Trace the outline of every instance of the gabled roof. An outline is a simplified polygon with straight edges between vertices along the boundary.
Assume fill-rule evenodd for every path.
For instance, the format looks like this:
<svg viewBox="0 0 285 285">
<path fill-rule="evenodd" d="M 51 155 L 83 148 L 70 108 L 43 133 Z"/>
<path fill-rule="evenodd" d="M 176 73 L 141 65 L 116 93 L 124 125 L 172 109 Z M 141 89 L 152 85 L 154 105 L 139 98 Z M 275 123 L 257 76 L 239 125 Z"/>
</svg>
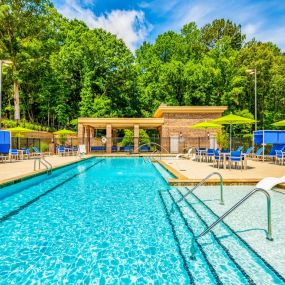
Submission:
<svg viewBox="0 0 285 285">
<path fill-rule="evenodd" d="M 226 106 L 174 106 L 160 105 L 154 114 L 154 118 L 159 118 L 163 117 L 163 114 L 172 113 L 180 114 L 183 113 L 191 114 L 200 113 L 216 113 L 221 114 L 226 110 L 229 108 Z"/>
</svg>

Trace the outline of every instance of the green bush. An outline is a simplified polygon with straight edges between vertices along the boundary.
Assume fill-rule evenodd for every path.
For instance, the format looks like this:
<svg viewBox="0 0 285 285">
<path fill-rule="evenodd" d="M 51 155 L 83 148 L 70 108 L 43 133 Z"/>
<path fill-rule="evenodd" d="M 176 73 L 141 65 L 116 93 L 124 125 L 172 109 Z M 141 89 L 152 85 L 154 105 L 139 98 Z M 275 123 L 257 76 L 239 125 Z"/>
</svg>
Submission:
<svg viewBox="0 0 285 285">
<path fill-rule="evenodd" d="M 132 130 L 127 129 L 125 130 L 124 131 L 124 137 L 121 143 L 122 146 L 127 146 L 134 145 L 134 131 Z M 141 129 L 140 131 L 139 129 L 139 145 L 146 144 L 150 144 L 150 139 L 148 135 L 145 130 Z"/>
<path fill-rule="evenodd" d="M 41 142 L 40 145 L 40 150 L 41 152 L 45 152 L 49 151 L 49 144 L 45 142 Z"/>
<path fill-rule="evenodd" d="M 217 143 L 220 149 L 227 149 L 229 146 L 229 137 L 228 133 L 224 132 L 226 131 L 222 129 L 217 132 Z"/>
</svg>

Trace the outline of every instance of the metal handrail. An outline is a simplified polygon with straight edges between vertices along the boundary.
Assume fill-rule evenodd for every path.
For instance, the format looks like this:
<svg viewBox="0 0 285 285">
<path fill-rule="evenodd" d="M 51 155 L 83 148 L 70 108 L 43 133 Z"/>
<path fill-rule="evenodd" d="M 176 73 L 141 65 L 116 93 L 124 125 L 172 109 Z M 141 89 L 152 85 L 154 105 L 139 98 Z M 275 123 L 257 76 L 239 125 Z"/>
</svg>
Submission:
<svg viewBox="0 0 285 285">
<path fill-rule="evenodd" d="M 269 193 L 265 190 L 261 188 L 255 188 L 245 196 L 237 203 L 226 212 L 218 219 L 213 223 L 205 230 L 198 236 L 194 238 L 196 240 L 206 234 L 219 223 L 226 217 L 242 204 L 249 198 L 253 195 L 258 192 L 260 192 L 264 193 L 267 199 L 267 233 L 266 238 L 271 241 L 273 241 L 272 234 L 271 214 L 271 198 Z"/>
<path fill-rule="evenodd" d="M 53 168 L 53 167 L 51 163 L 46 160 L 45 157 L 42 157 L 42 160 L 49 166 L 50 170 L 51 173 Z"/>
<path fill-rule="evenodd" d="M 40 168 L 41 163 L 46 169 L 48 174 L 50 174 L 52 171 L 52 165 L 43 157 L 37 157 L 35 158 L 34 159 L 34 171 L 36 171 L 36 161 L 40 162 L 39 163 L 39 170 Z"/>
<path fill-rule="evenodd" d="M 153 145 L 159 146 L 160 148 L 164 150 L 168 153 L 170 152 L 165 148 L 159 144 L 158 143 L 150 142 L 151 143 L 146 143 L 139 146 L 136 150 L 136 151 L 140 151 L 139 150 L 142 146 Z"/>
<path fill-rule="evenodd" d="M 177 204 L 181 202 L 183 200 L 195 190 L 202 185 L 211 177 L 214 175 L 218 175 L 220 179 L 220 204 L 223 205 L 224 205 L 223 190 L 223 180 L 222 175 L 218 172 L 213 172 L 207 176 L 191 189 L 188 189 L 188 192 L 179 199 L 176 203 Z M 171 212 L 175 211 L 174 210 L 174 202 L 172 205 Z"/>
</svg>

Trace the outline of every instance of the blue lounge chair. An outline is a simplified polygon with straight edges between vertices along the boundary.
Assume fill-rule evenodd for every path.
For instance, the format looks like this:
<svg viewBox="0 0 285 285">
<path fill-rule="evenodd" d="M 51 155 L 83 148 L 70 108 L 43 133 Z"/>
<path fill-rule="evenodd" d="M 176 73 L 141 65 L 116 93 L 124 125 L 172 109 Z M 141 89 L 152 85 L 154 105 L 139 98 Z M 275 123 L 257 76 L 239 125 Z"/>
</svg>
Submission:
<svg viewBox="0 0 285 285">
<path fill-rule="evenodd" d="M 243 154 L 248 155 L 250 155 L 254 148 L 253 147 L 249 147 L 244 153 L 243 151 Z"/>
<path fill-rule="evenodd" d="M 230 154 L 229 161 L 228 159 L 229 163 L 229 166 L 231 170 L 232 164 L 233 163 L 234 163 L 236 167 L 238 163 L 240 163 L 241 171 L 243 167 L 243 161 L 241 151 L 232 151 Z"/>
<path fill-rule="evenodd" d="M 37 147 L 33 146 L 32 148 L 34 151 L 33 155 L 40 156 L 44 155 L 42 153 Z"/>
<path fill-rule="evenodd" d="M 262 157 L 262 153 L 264 149 L 264 147 L 260 147 L 256 152 L 254 155 L 254 158 L 258 158 L 257 159 L 261 157 Z"/>
<path fill-rule="evenodd" d="M 276 152 L 279 151 L 283 151 L 284 153 L 285 149 L 285 145 L 281 144 L 276 144 L 274 145 L 273 145 L 269 153 L 265 155 L 264 154 L 265 159 L 275 159 L 276 157 Z"/>
<path fill-rule="evenodd" d="M 240 146 L 234 151 L 242 151 L 243 147 L 244 146 Z"/>
</svg>

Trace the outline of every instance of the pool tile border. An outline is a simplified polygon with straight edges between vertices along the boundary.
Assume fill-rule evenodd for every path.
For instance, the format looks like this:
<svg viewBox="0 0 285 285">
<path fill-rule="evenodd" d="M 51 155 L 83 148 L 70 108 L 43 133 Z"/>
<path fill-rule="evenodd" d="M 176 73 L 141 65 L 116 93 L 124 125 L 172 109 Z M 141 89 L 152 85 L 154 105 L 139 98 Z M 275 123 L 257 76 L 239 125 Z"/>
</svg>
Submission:
<svg viewBox="0 0 285 285">
<path fill-rule="evenodd" d="M 27 174 L 18 176 L 10 179 L 0 181 L 0 189 L 12 185 L 25 181 L 29 179 L 43 175 L 47 173 L 47 171 L 46 169 L 43 169 L 28 173 Z M 89 157 L 84 157 L 77 161 L 68 162 L 57 166 L 53 167 L 52 171 L 60 169 L 64 167 L 79 163 L 83 161 L 85 161 L 95 157 L 98 157 L 96 156 L 87 156 Z"/>
</svg>

